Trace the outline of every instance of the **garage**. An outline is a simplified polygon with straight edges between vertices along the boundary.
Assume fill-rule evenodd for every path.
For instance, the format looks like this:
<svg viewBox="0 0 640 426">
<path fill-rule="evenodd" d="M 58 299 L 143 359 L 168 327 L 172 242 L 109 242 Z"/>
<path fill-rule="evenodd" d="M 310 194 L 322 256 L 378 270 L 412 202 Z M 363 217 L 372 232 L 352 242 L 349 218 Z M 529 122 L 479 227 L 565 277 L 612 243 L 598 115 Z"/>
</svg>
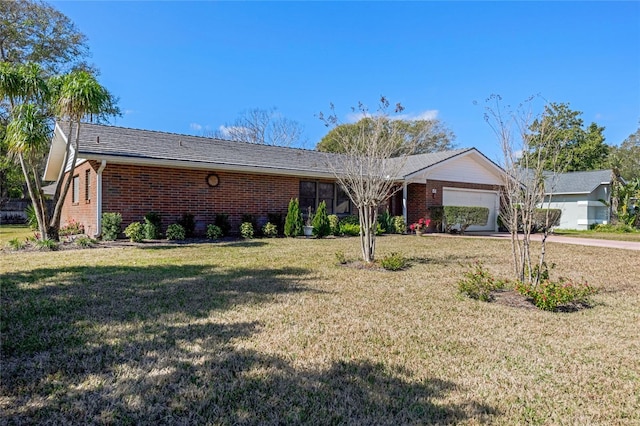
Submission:
<svg viewBox="0 0 640 426">
<path fill-rule="evenodd" d="M 489 208 L 489 217 L 486 226 L 470 226 L 466 231 L 489 231 L 493 232 L 497 231 L 497 217 L 499 206 L 499 197 L 497 191 L 465 189 L 461 188 L 443 187 L 443 206 L 454 206 L 485 207 Z"/>
</svg>

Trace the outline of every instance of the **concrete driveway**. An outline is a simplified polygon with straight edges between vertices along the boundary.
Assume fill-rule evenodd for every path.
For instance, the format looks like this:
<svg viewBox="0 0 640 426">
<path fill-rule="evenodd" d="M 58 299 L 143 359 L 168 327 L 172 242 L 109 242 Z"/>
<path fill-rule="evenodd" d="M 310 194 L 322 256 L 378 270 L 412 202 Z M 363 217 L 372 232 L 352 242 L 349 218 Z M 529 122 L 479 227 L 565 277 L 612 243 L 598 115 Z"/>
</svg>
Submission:
<svg viewBox="0 0 640 426">
<path fill-rule="evenodd" d="M 547 239 L 547 242 L 601 247 L 623 249 L 640 251 L 640 242 L 620 241 L 573 237 L 555 235 L 551 234 Z M 509 239 L 511 234 L 505 233 L 467 232 L 464 236 L 488 237 L 492 238 Z M 543 238 L 541 234 L 532 234 L 531 239 L 533 241 L 539 241 Z"/>
</svg>

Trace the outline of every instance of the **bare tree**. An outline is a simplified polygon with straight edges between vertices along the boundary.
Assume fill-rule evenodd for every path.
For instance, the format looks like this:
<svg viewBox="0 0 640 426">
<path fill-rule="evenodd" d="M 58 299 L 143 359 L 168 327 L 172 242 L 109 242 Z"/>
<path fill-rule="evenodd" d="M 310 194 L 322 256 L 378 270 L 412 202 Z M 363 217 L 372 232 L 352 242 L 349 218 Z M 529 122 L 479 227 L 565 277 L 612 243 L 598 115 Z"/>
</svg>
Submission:
<svg viewBox="0 0 640 426">
<path fill-rule="evenodd" d="M 485 119 L 496 135 L 502 151 L 502 166 L 506 172 L 501 195 L 501 214 L 504 225 L 510 232 L 511 237 L 513 272 L 518 280 L 537 285 L 546 272 L 546 242 L 550 231 L 556 219 L 549 209 L 557 179 L 564 166 L 559 160 L 563 144 L 559 139 L 559 130 L 545 119 L 545 113 L 536 118 L 530 109 L 535 98 L 531 98 L 513 110 L 508 106 L 501 105 L 501 96 L 493 95 L 486 101 L 490 104 L 486 107 Z M 539 208 L 544 208 L 542 219 L 542 240 L 538 258 L 535 262 L 531 242 L 531 234 L 540 224 Z"/>
<path fill-rule="evenodd" d="M 302 142 L 303 132 L 303 128 L 298 122 L 283 117 L 275 107 L 268 110 L 257 108 L 246 110 L 231 124 L 225 124 L 215 131 L 205 135 L 205 136 L 257 144 L 281 146 L 290 146 L 298 144 Z"/>
<path fill-rule="evenodd" d="M 331 105 L 331 113 L 327 116 L 321 113 L 318 117 L 328 126 L 335 126 L 335 131 L 331 132 L 335 144 L 339 145 L 341 154 L 327 154 L 327 162 L 335 177 L 358 211 L 360 227 L 360 238 L 362 255 L 365 262 L 370 263 L 375 260 L 376 238 L 378 207 L 399 189 L 396 179 L 408 156 L 413 151 L 409 149 L 404 154 L 392 158 L 397 151 L 398 126 L 389 126 L 390 121 L 388 112 L 389 102 L 382 96 L 378 110 L 372 115 L 365 106 L 360 103 L 358 110 L 368 120 L 361 120 L 352 127 L 341 127 L 333 105 Z M 404 108 L 398 103 L 395 108 L 395 113 L 401 112 Z"/>
</svg>

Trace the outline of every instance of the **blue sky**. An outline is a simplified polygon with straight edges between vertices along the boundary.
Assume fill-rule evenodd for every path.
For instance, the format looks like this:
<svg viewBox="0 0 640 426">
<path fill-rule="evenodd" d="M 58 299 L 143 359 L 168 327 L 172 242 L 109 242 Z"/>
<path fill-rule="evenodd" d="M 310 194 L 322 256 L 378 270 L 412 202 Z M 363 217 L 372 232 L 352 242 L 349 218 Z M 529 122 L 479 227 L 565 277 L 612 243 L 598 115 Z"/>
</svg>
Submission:
<svg viewBox="0 0 640 426">
<path fill-rule="evenodd" d="M 333 102 L 344 118 L 359 101 L 375 108 L 380 95 L 402 104 L 410 115 L 432 114 L 444 122 L 456 135 L 457 147 L 475 146 L 495 161 L 499 155 L 496 139 L 483 118 L 484 99 L 496 92 L 508 103 L 517 104 L 531 95 L 539 94 L 549 101 L 569 103 L 573 110 L 582 111 L 585 125 L 594 121 L 605 128 L 607 143 L 618 144 L 638 128 L 640 117 L 640 2 L 75 2 L 50 2 L 71 19 L 88 36 L 92 62 L 101 70 L 100 82 L 119 98 L 123 115 L 113 121 L 120 126 L 198 135 L 235 120 L 244 109 L 276 107 L 283 116 L 303 124 L 309 149 L 328 131 L 316 116 Z"/>
</svg>

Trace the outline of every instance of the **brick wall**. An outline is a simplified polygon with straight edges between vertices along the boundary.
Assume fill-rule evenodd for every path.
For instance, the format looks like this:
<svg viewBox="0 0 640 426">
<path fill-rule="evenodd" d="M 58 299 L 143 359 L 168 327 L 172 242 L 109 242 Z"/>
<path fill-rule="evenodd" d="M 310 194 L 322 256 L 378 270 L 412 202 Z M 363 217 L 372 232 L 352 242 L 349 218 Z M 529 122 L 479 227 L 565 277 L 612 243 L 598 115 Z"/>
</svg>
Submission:
<svg viewBox="0 0 640 426">
<path fill-rule="evenodd" d="M 154 211 L 162 215 L 163 232 L 169 224 L 174 223 L 185 213 L 194 214 L 196 222 L 196 233 L 204 234 L 207 224 L 213 223 L 215 214 L 224 213 L 229 215 L 234 231 L 240 225 L 242 214 L 251 214 L 257 216 L 259 224 L 266 223 L 267 213 L 279 213 L 286 214 L 290 199 L 299 197 L 299 178 L 294 177 L 224 172 L 215 172 L 219 179 L 219 185 L 211 188 L 207 183 L 207 176 L 212 172 L 187 169 L 108 164 L 103 173 L 103 212 L 120 212 L 123 218 L 123 228 L 135 221 L 142 221 L 145 214 Z"/>
<path fill-rule="evenodd" d="M 97 228 L 96 212 L 97 198 L 97 170 L 100 165 L 96 162 L 85 162 L 76 167 L 74 171 L 74 176 L 78 176 L 79 189 L 77 202 L 72 203 L 73 191 L 73 182 L 69 187 L 61 214 L 61 227 L 68 223 L 73 219 L 85 226 L 85 234 L 92 236 L 96 234 Z M 89 173 L 89 185 L 87 187 L 86 174 L 87 170 Z M 87 200 L 87 189 L 89 195 Z"/>
</svg>

